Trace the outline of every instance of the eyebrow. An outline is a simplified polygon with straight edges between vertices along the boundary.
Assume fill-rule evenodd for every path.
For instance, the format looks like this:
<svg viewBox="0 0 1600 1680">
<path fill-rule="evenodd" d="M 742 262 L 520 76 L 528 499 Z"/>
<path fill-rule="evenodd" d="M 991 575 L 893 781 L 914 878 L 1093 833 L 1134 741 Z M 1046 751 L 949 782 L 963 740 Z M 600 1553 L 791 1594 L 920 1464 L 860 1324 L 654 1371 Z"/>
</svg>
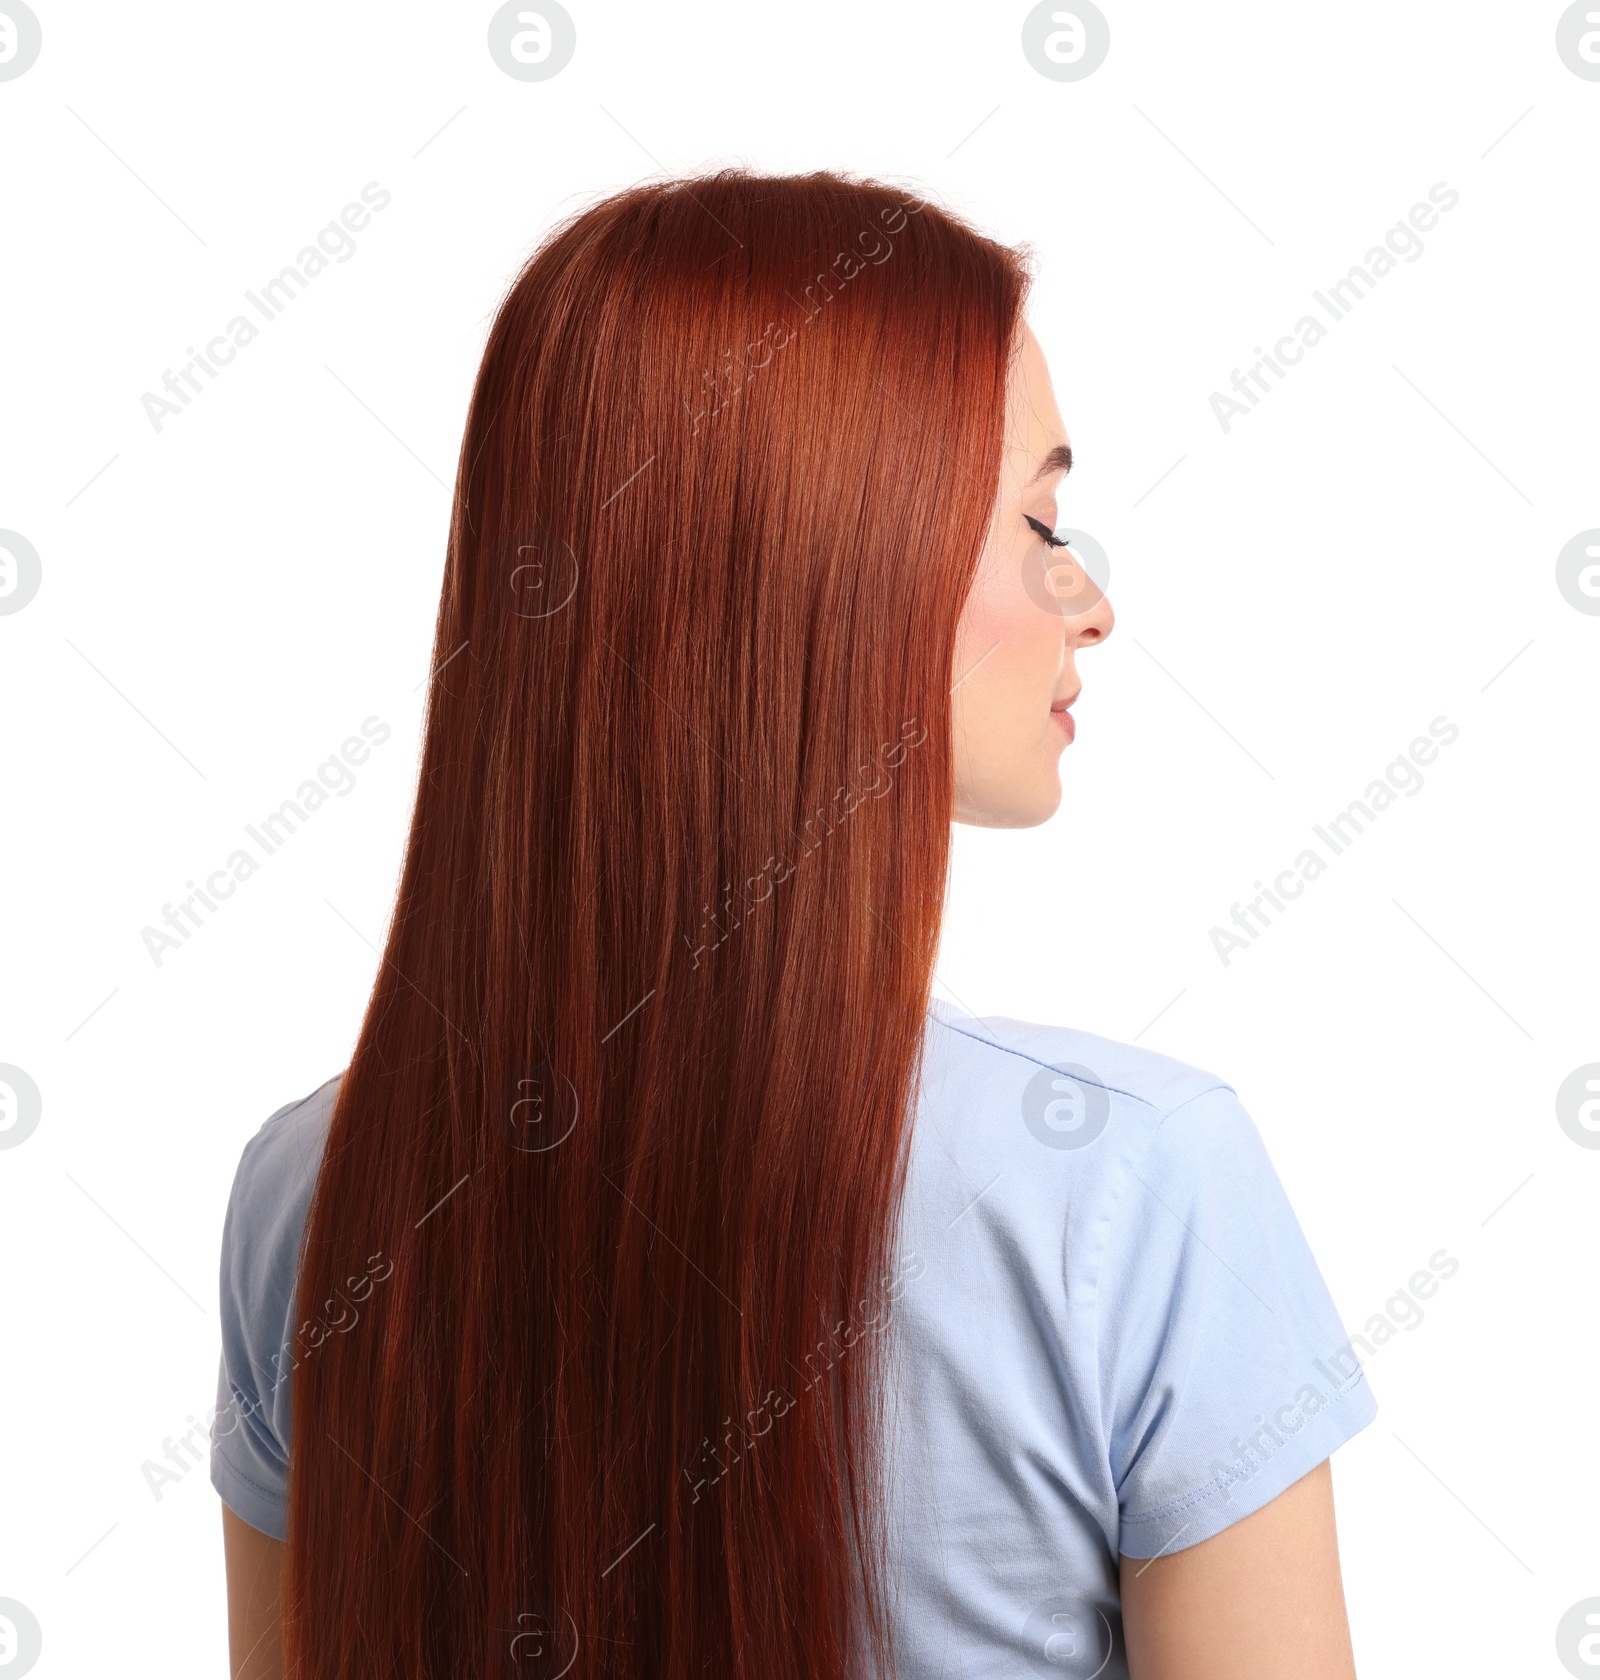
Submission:
<svg viewBox="0 0 1600 1680">
<path fill-rule="evenodd" d="M 1033 483 L 1055 471 L 1070 472 L 1073 464 L 1073 457 L 1070 445 L 1061 444 L 1052 448 L 1028 482 Z"/>
</svg>

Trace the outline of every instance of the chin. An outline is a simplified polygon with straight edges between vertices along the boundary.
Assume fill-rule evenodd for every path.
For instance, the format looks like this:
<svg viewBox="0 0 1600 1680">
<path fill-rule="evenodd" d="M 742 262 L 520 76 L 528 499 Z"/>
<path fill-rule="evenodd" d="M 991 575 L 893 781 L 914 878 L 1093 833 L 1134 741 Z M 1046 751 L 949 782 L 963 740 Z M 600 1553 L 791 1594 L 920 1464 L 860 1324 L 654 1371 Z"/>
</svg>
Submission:
<svg viewBox="0 0 1600 1680">
<path fill-rule="evenodd" d="M 953 822 L 964 823 L 969 828 L 1037 828 L 1061 810 L 1061 766 L 1058 755 L 1034 767 L 1034 773 L 1023 776 L 1008 776 L 996 765 L 986 782 L 967 790 L 965 798 L 957 797 Z"/>
<path fill-rule="evenodd" d="M 1036 813 L 1017 825 L 1030 827 L 1040 825 L 1050 820 L 1057 812 L 1061 806 L 1063 794 L 1059 780 L 1053 778 L 1051 787 L 1042 794 Z"/>
<path fill-rule="evenodd" d="M 1022 828 L 1039 826 L 1050 820 L 1060 808 L 1064 796 L 1057 758 L 1053 757 L 1028 787 L 1017 789 L 1016 815 L 1007 826 Z"/>
<path fill-rule="evenodd" d="M 954 821 L 971 826 L 1000 829 L 1019 829 L 1037 827 L 1049 821 L 1060 808 L 1063 791 L 1058 777 L 1052 774 L 1048 783 L 1027 789 L 1009 790 L 1009 797 L 989 799 L 981 809 L 957 807 Z"/>
</svg>

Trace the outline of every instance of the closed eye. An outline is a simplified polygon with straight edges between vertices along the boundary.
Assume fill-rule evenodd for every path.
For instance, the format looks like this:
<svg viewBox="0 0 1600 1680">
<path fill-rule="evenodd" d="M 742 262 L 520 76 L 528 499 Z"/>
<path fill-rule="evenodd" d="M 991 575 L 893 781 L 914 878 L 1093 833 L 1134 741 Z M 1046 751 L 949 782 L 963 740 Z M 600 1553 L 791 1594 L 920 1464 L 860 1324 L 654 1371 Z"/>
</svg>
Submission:
<svg viewBox="0 0 1600 1680">
<path fill-rule="evenodd" d="M 1034 532 L 1044 540 L 1050 548 L 1062 548 L 1068 546 L 1069 539 L 1059 538 L 1042 522 L 1030 516 L 1024 515 L 1024 519 Z"/>
</svg>

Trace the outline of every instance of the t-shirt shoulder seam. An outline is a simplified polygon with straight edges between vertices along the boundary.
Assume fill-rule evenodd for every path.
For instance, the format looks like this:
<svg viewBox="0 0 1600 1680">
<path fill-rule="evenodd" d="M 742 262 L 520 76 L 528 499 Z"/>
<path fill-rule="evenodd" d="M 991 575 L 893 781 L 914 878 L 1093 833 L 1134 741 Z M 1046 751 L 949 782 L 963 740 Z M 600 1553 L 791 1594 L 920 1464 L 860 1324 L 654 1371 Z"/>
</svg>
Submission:
<svg viewBox="0 0 1600 1680">
<path fill-rule="evenodd" d="M 1221 1091 L 1237 1096 L 1235 1089 L 1226 1081 L 1215 1079 L 1213 1083 L 1185 1098 L 1165 1112 L 1158 1111 L 1160 1117 L 1132 1158 L 1128 1162 L 1128 1174 L 1108 1212 L 1108 1218 L 1113 1225 L 1122 1212 L 1125 1199 L 1132 1194 L 1131 1185 L 1133 1181 L 1145 1183 L 1139 1169 L 1154 1153 L 1159 1139 L 1168 1122 L 1192 1105 Z M 1099 1281 L 1097 1274 L 1095 1286 L 1098 1295 Z"/>
<path fill-rule="evenodd" d="M 1222 1090 L 1237 1095 L 1226 1081 L 1214 1078 L 1211 1084 L 1179 1102 L 1160 1116 L 1137 1150 L 1128 1160 L 1126 1173 L 1105 1211 L 1106 1229 L 1110 1233 L 1125 1214 L 1136 1183 L 1145 1184 L 1141 1168 L 1154 1152 L 1158 1139 L 1169 1120 L 1193 1104 Z M 1101 1358 L 1103 1272 L 1107 1256 L 1106 1248 L 1101 1248 L 1093 1274 L 1095 1364 L 1098 1371 Z"/>
<path fill-rule="evenodd" d="M 1164 1112 L 1159 1105 L 1141 1094 L 1097 1079 L 1091 1082 L 1110 1092 L 1134 1100 L 1159 1115 L 1162 1124 L 1191 1103 L 1220 1090 L 1233 1091 L 1233 1087 L 1226 1081 L 1202 1074 L 1214 1081 L 1202 1090 L 1187 1097 Z M 1033 1064 L 1039 1067 L 1049 1067 L 1053 1064 L 1034 1054 L 967 1030 L 958 1023 L 934 1016 L 941 1026 L 982 1046 Z"/>
<path fill-rule="evenodd" d="M 315 1089 L 301 1098 L 288 1104 L 271 1114 L 263 1124 L 263 1128 L 292 1116 L 321 1094 L 330 1085 L 343 1078 L 344 1069 L 324 1081 Z"/>
<path fill-rule="evenodd" d="M 1213 1096 L 1219 1091 L 1224 1091 L 1237 1097 L 1236 1089 L 1229 1082 L 1213 1076 L 1213 1083 L 1183 1099 L 1161 1114 L 1161 1127 L 1187 1107 L 1207 1097 Z"/>
<path fill-rule="evenodd" d="M 261 1159 L 261 1153 L 274 1151 L 295 1117 L 343 1077 L 346 1070 L 340 1070 L 308 1094 L 272 1113 L 246 1142 L 240 1157 L 239 1170 L 241 1177 Z M 299 1165 L 309 1173 L 310 1157 L 321 1150 L 323 1141 L 317 1141 L 301 1151 Z"/>
</svg>

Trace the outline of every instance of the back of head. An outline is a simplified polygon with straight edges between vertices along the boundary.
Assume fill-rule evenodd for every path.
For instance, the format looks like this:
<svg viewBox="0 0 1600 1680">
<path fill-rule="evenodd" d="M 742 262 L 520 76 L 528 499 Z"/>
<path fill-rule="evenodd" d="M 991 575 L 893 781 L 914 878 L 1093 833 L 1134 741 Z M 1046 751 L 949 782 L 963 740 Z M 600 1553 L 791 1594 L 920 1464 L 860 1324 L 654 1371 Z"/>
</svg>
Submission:
<svg viewBox="0 0 1600 1680">
<path fill-rule="evenodd" d="M 416 807 L 388 946 L 334 1117 L 306 1235 L 298 1323 L 382 1250 L 395 1264 L 350 1334 L 327 1340 L 296 1365 L 286 1635 L 291 1672 L 308 1680 L 388 1675 L 833 1676 L 881 1659 L 883 1539 L 875 1520 L 876 1366 L 909 1116 L 944 887 L 952 793 L 948 712 L 956 623 L 990 519 L 1026 273 L 1020 258 L 934 206 L 874 181 L 728 172 L 627 190 L 568 219 L 524 267 L 493 323 L 463 438 Z"/>
</svg>

